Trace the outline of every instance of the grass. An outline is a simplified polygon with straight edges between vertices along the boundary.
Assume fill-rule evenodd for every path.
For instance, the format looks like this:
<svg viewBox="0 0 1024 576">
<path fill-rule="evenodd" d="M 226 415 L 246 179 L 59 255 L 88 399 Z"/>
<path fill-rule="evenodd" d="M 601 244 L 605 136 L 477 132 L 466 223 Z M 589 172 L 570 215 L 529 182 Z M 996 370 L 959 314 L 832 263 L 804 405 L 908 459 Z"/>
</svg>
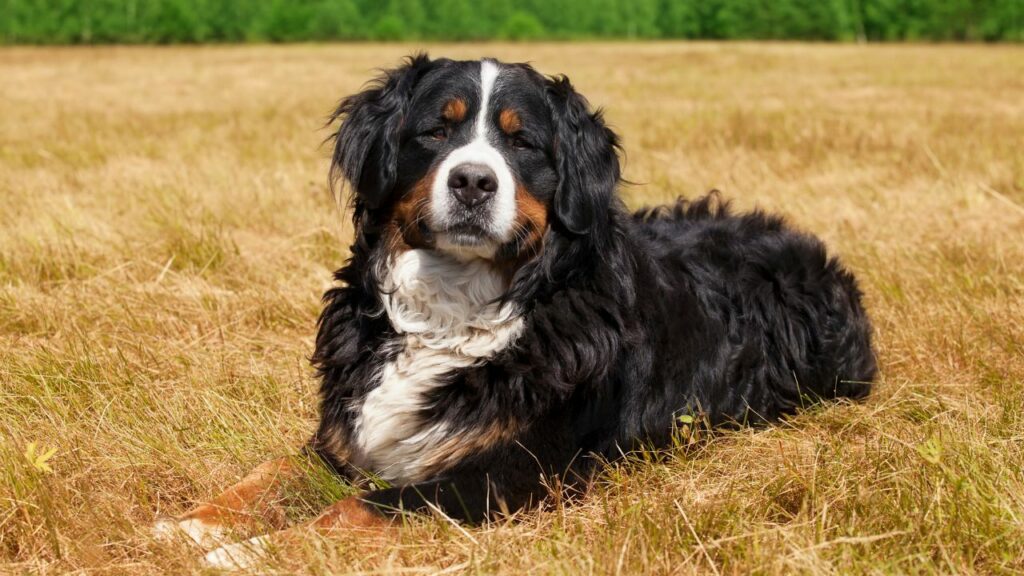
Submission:
<svg viewBox="0 0 1024 576">
<path fill-rule="evenodd" d="M 410 524 L 394 544 L 375 548 L 350 539 L 318 541 L 283 555 L 278 570 L 303 572 L 628 573 L 1016 573 L 1024 571 L 1024 103 L 1024 47 L 606 43 L 432 47 L 433 54 L 530 60 L 546 72 L 567 72 L 593 103 L 605 106 L 628 151 L 626 199 L 634 207 L 719 188 L 739 206 L 783 211 L 798 226 L 822 236 L 860 276 L 875 325 L 883 372 L 877 390 L 867 403 L 816 408 L 773 428 L 727 432 L 659 457 L 643 454 L 611 466 L 593 492 L 579 502 L 497 525 L 464 529 L 430 518 Z M 314 428 L 317 386 L 308 364 L 320 295 L 345 257 L 350 228 L 327 191 L 323 120 L 336 100 L 415 47 L 398 45 L 289 47 L 0 49 L 0 384 L 0 573 L 172 573 L 199 570 L 194 547 L 154 542 L 148 530 L 156 514 L 174 514 L 211 495 L 263 460 L 292 452 Z M 327 480 L 297 490 L 296 518 L 304 517 L 345 488 Z"/>
</svg>

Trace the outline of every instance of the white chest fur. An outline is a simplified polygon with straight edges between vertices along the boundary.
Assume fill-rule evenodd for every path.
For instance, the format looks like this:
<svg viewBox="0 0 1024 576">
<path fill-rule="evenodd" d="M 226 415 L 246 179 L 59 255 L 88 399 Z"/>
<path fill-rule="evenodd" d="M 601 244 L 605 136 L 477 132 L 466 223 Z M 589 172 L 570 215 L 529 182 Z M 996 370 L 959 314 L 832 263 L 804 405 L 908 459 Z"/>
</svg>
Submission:
<svg viewBox="0 0 1024 576">
<path fill-rule="evenodd" d="M 404 483 L 422 480 L 430 462 L 436 462 L 439 455 L 434 452 L 453 433 L 461 432 L 457 422 L 426 423 L 422 417 L 427 393 L 444 382 L 440 378 L 454 370 L 480 363 L 511 345 L 522 330 L 523 321 L 511 305 L 501 306 L 493 302 L 505 289 L 502 279 L 487 263 L 477 260 L 465 262 L 432 251 L 409 250 L 388 263 L 388 269 L 382 276 L 383 302 L 391 324 L 404 338 L 404 349 L 381 369 L 379 385 L 366 396 L 358 411 L 355 423 L 355 441 L 366 461 L 358 463 L 390 481 Z"/>
</svg>

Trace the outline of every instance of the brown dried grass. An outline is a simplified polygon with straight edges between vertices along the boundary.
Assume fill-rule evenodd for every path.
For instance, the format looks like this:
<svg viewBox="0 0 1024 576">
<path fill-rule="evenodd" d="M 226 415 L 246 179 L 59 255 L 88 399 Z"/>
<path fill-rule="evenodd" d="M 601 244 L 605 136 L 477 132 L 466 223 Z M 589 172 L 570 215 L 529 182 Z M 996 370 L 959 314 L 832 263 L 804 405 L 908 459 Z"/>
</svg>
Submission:
<svg viewBox="0 0 1024 576">
<path fill-rule="evenodd" d="M 1024 60 L 1021 47 L 603 43 L 591 44 L 433 46 L 436 55 L 530 60 L 546 72 L 567 72 L 624 137 L 632 207 L 720 188 L 741 207 L 760 206 L 787 214 L 797 226 L 823 236 L 860 276 L 877 330 L 883 373 L 875 395 L 864 404 L 818 408 L 777 427 L 727 433 L 659 460 L 646 454 L 612 466 L 595 492 L 579 503 L 504 524 L 462 530 L 443 521 L 415 521 L 393 546 L 367 549 L 354 540 L 311 541 L 308 549 L 284 553 L 275 569 L 287 572 L 658 573 L 1008 573 L 1024 571 Z M 316 418 L 315 384 L 307 363 L 320 295 L 344 257 L 349 230 L 327 191 L 323 120 L 337 98 L 356 90 L 373 72 L 416 48 L 408 45 L 333 45 L 284 47 L 0 49 L 0 556 L 0 572 L 166 573 L 198 570 L 197 549 L 152 541 L 148 528 L 156 514 L 180 512 L 267 458 L 287 453 L 303 442 Z M 295 515 L 301 518 L 342 488 L 328 481 L 308 489 Z M 56 450 L 49 474 L 30 465 L 24 454 L 29 443 Z"/>
</svg>

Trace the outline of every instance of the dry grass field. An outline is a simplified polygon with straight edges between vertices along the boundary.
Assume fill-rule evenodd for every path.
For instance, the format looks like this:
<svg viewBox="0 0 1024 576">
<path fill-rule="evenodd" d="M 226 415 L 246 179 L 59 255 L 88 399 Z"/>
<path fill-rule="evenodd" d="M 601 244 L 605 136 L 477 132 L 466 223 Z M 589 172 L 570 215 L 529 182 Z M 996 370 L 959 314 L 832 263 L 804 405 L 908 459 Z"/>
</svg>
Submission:
<svg viewBox="0 0 1024 576">
<path fill-rule="evenodd" d="M 783 44 L 603 44 L 433 46 L 435 55 L 529 60 L 547 73 L 566 72 L 623 136 L 628 155 L 625 197 L 633 208 L 719 188 L 738 205 L 782 211 L 799 227 L 821 235 L 860 277 L 876 327 L 882 370 L 876 393 L 866 402 L 815 408 L 777 427 L 716 433 L 690 447 L 656 458 L 648 453 L 611 466 L 590 495 L 579 502 L 505 523 L 467 529 L 429 517 L 410 523 L 387 545 L 312 538 L 303 549 L 285 551 L 264 569 L 290 573 L 710 574 L 871 573 L 1019 573 L 1024 571 L 1024 48 L 968 46 L 842 46 Z M 324 120 L 334 103 L 414 47 L 397 45 L 0 50 L 0 572 L 136 574 L 198 572 L 200 553 L 190 544 L 157 542 L 149 533 L 156 515 L 180 513 L 262 461 L 295 450 L 312 430 L 316 416 L 316 383 L 308 364 L 320 295 L 345 257 L 350 226 L 328 191 Z M 296 489 L 294 515 L 299 520 L 347 488 L 326 480 Z"/>
</svg>

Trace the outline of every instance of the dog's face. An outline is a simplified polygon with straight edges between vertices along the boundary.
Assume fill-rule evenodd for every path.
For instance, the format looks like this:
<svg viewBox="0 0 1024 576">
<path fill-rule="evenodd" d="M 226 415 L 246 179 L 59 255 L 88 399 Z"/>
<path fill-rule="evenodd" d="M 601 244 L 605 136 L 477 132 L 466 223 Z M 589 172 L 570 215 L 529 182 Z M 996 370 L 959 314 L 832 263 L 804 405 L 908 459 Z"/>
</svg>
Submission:
<svg viewBox="0 0 1024 576">
<path fill-rule="evenodd" d="M 539 252 L 545 234 L 551 225 L 570 234 L 588 234 L 606 215 L 619 175 L 615 135 L 603 125 L 600 115 L 589 112 L 585 101 L 565 79 L 547 79 L 525 65 L 510 65 L 491 60 L 460 62 L 428 59 L 422 56 L 409 59 L 404 66 L 387 72 L 374 86 L 343 101 L 334 117 L 344 119 L 336 137 L 334 172 L 347 178 L 355 190 L 357 206 L 377 218 L 393 249 L 422 248 L 445 251 L 458 257 L 521 261 Z"/>
<path fill-rule="evenodd" d="M 398 190 L 404 193 L 394 214 L 397 227 L 405 232 L 405 239 L 414 245 L 428 243 L 441 250 L 493 259 L 500 248 L 515 244 L 516 251 L 533 248 L 548 226 L 547 207 L 559 183 L 549 145 L 553 136 L 552 121 L 546 105 L 544 87 L 530 80 L 522 69 L 501 67 L 491 60 L 437 67 L 420 80 L 411 100 L 398 151 Z"/>
</svg>

